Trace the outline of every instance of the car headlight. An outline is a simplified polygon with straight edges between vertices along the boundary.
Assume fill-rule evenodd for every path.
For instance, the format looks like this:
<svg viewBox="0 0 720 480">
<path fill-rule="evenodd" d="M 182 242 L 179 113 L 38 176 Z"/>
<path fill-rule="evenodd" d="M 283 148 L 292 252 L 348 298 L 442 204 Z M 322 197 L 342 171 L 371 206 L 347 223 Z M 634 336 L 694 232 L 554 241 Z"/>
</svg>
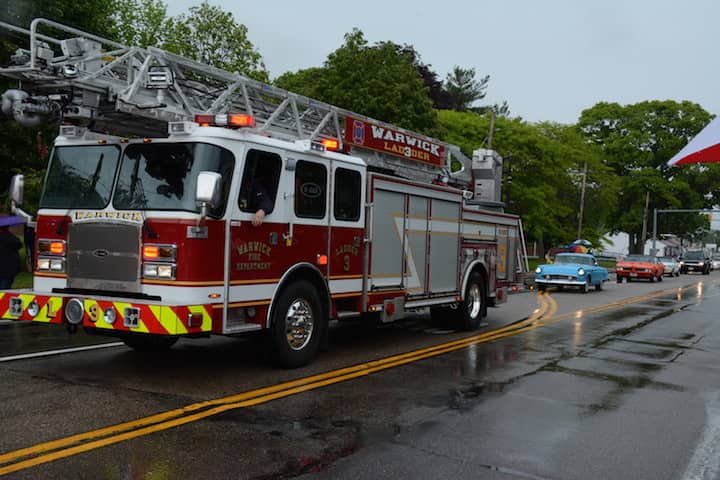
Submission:
<svg viewBox="0 0 720 480">
<path fill-rule="evenodd" d="M 577 271 L 580 276 L 585 275 L 585 270 L 583 268 L 579 268 L 578 271 Z"/>
<path fill-rule="evenodd" d="M 535 270 L 535 274 L 536 272 L 537 274 L 542 273 L 542 269 L 539 265 Z"/>
</svg>

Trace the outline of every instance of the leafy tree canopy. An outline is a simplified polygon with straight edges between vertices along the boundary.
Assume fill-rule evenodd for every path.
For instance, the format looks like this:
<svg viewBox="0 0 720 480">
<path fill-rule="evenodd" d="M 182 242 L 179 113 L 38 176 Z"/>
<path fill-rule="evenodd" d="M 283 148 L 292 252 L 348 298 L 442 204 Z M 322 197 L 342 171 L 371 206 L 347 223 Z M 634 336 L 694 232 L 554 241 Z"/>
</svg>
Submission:
<svg viewBox="0 0 720 480">
<path fill-rule="evenodd" d="M 183 14 L 169 20 L 166 25 L 165 49 L 210 65 L 247 76 L 262 81 L 268 81 L 268 74 L 261 56 L 249 39 L 247 26 L 236 22 L 231 13 L 225 11 L 204 1 L 198 6 L 190 7 L 188 15 Z"/>
<path fill-rule="evenodd" d="M 370 47 L 360 30 L 356 29 L 346 35 L 344 44 L 328 56 L 322 68 L 314 68 L 281 75 L 275 82 L 280 87 L 353 111 L 416 131 L 431 134 L 436 125 L 436 116 L 422 79 L 413 64 L 413 59 L 398 51 L 397 45 L 390 42 L 380 42 Z"/>
<path fill-rule="evenodd" d="M 667 161 L 676 153 L 711 120 L 711 115 L 698 105 L 690 102 L 648 101 L 622 106 L 616 103 L 600 103 L 582 112 L 577 127 L 584 137 L 602 150 L 604 163 L 616 174 L 620 185 L 618 193 L 618 207 L 612 215 L 610 224 L 613 232 L 624 231 L 630 234 L 632 251 L 640 251 L 645 240 L 642 236 L 643 219 L 647 218 L 647 235 L 652 233 L 651 216 L 654 208 L 662 209 L 675 208 L 696 209 L 713 207 L 720 199 L 720 184 L 715 180 L 720 172 L 720 165 L 695 165 L 679 167 L 667 167 Z M 704 217 L 697 215 L 670 216 L 658 225 L 663 228 L 657 233 L 671 233 L 683 236 L 691 236 L 705 221 Z M 645 203 L 649 192 L 649 216 L 645 217 Z"/>
<path fill-rule="evenodd" d="M 577 235 L 583 165 L 588 164 L 585 199 L 586 211 L 583 221 L 583 237 L 596 242 L 606 229 L 607 217 L 615 204 L 616 185 L 611 171 L 602 163 L 599 150 L 585 141 L 571 126 L 550 123 L 530 124 L 519 119 L 499 118 L 496 121 L 492 147 L 504 156 L 503 200 L 507 206 L 506 211 L 522 216 L 527 239 L 548 246 L 571 242 Z M 473 112 L 438 111 L 438 116 L 446 140 L 460 146 L 466 155 L 471 155 L 473 150 L 486 143 L 490 125 L 489 116 L 481 116 Z"/>
<path fill-rule="evenodd" d="M 490 76 L 487 75 L 479 80 L 475 79 L 476 73 L 474 68 L 465 69 L 455 66 L 451 72 L 447 74 L 445 82 L 445 88 L 450 94 L 453 100 L 452 108 L 457 111 L 464 111 L 470 109 L 475 102 L 485 98 Z"/>
<path fill-rule="evenodd" d="M 167 5 L 161 0 L 114 0 L 115 6 L 115 27 L 114 36 L 119 42 L 129 46 L 134 46 L 138 47 L 159 46 L 164 43 L 171 26 L 167 14 Z"/>
</svg>

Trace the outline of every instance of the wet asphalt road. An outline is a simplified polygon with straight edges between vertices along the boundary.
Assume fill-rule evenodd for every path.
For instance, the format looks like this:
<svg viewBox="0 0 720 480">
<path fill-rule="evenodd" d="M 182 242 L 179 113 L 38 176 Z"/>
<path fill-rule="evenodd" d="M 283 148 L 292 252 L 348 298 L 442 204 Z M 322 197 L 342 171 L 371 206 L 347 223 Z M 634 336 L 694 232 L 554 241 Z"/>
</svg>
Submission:
<svg viewBox="0 0 720 480">
<path fill-rule="evenodd" d="M 332 348 L 309 367 L 290 372 L 267 367 L 261 342 L 223 338 L 183 342 L 164 355 L 141 354 L 119 347 L 47 357 L 0 362 L 0 468 L 18 468 L 6 478 L 276 478 L 291 477 L 324 478 L 691 479 L 718 478 L 720 438 L 720 326 L 720 272 L 709 276 L 684 276 L 659 283 L 610 284 L 600 293 L 555 292 L 539 297 L 533 292 L 512 295 L 509 304 L 490 310 L 489 323 L 473 336 L 531 316 L 523 330 L 508 330 L 503 338 L 478 338 L 474 344 L 444 354 L 249 406 L 235 406 L 203 418 L 118 442 L 109 432 L 68 444 L 79 452 L 59 449 L 52 462 L 34 445 L 267 386 L 468 337 L 468 333 L 435 330 L 424 317 L 378 329 L 352 323 L 333 327 Z M 45 326 L 1 324 L 0 355 L 4 356 L 96 341 Z M 24 447 L 35 447 L 26 457 L 9 458 Z M 121 431 L 140 432 L 143 427 L 136 424 Z"/>
</svg>

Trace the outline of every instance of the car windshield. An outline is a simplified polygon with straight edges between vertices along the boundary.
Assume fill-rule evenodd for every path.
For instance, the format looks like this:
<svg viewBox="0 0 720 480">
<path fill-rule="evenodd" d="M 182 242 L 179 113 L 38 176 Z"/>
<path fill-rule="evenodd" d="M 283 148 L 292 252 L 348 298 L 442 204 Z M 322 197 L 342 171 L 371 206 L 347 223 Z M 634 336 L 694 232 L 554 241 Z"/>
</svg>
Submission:
<svg viewBox="0 0 720 480">
<path fill-rule="evenodd" d="M 663 257 L 660 259 L 664 262 L 675 262 L 675 259 L 672 257 Z"/>
<path fill-rule="evenodd" d="M 634 255 L 629 255 L 626 259 L 626 261 L 633 262 L 639 262 L 654 263 L 654 258 L 650 256 Z"/>
<path fill-rule="evenodd" d="M 701 260 L 705 257 L 702 251 L 688 251 L 685 256 L 685 259 L 694 260 Z"/>
<path fill-rule="evenodd" d="M 555 259 L 555 263 L 568 264 L 579 264 L 592 265 L 593 263 L 592 258 L 587 256 L 579 255 L 557 255 Z"/>
<path fill-rule="evenodd" d="M 103 208 L 108 204 L 120 153 L 120 147 L 109 145 L 64 146 L 54 148 L 50 162 L 40 203 L 40 208 Z"/>
<path fill-rule="evenodd" d="M 122 159 L 116 190 L 113 199 L 113 204 L 118 210 L 131 209 L 182 210 L 195 212 L 200 210 L 195 201 L 195 190 L 198 173 L 202 171 L 218 172 L 222 175 L 221 190 L 223 194 L 220 204 L 209 212 L 211 216 L 219 216 L 223 214 L 227 201 L 228 189 L 234 166 L 234 157 L 230 151 L 214 145 L 199 143 L 154 143 L 150 144 L 134 144 L 127 147 Z"/>
</svg>

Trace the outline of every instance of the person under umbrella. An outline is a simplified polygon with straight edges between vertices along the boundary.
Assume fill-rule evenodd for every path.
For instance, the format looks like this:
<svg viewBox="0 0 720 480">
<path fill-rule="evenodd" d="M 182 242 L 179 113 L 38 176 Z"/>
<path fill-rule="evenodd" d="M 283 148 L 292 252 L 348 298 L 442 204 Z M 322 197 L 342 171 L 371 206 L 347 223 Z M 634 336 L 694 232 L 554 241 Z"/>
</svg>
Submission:
<svg viewBox="0 0 720 480">
<path fill-rule="evenodd" d="M 20 269 L 20 260 L 19 251 L 22 246 L 21 241 L 9 229 L 9 225 L 0 226 L 0 290 L 10 289 L 13 282 Z"/>
</svg>

